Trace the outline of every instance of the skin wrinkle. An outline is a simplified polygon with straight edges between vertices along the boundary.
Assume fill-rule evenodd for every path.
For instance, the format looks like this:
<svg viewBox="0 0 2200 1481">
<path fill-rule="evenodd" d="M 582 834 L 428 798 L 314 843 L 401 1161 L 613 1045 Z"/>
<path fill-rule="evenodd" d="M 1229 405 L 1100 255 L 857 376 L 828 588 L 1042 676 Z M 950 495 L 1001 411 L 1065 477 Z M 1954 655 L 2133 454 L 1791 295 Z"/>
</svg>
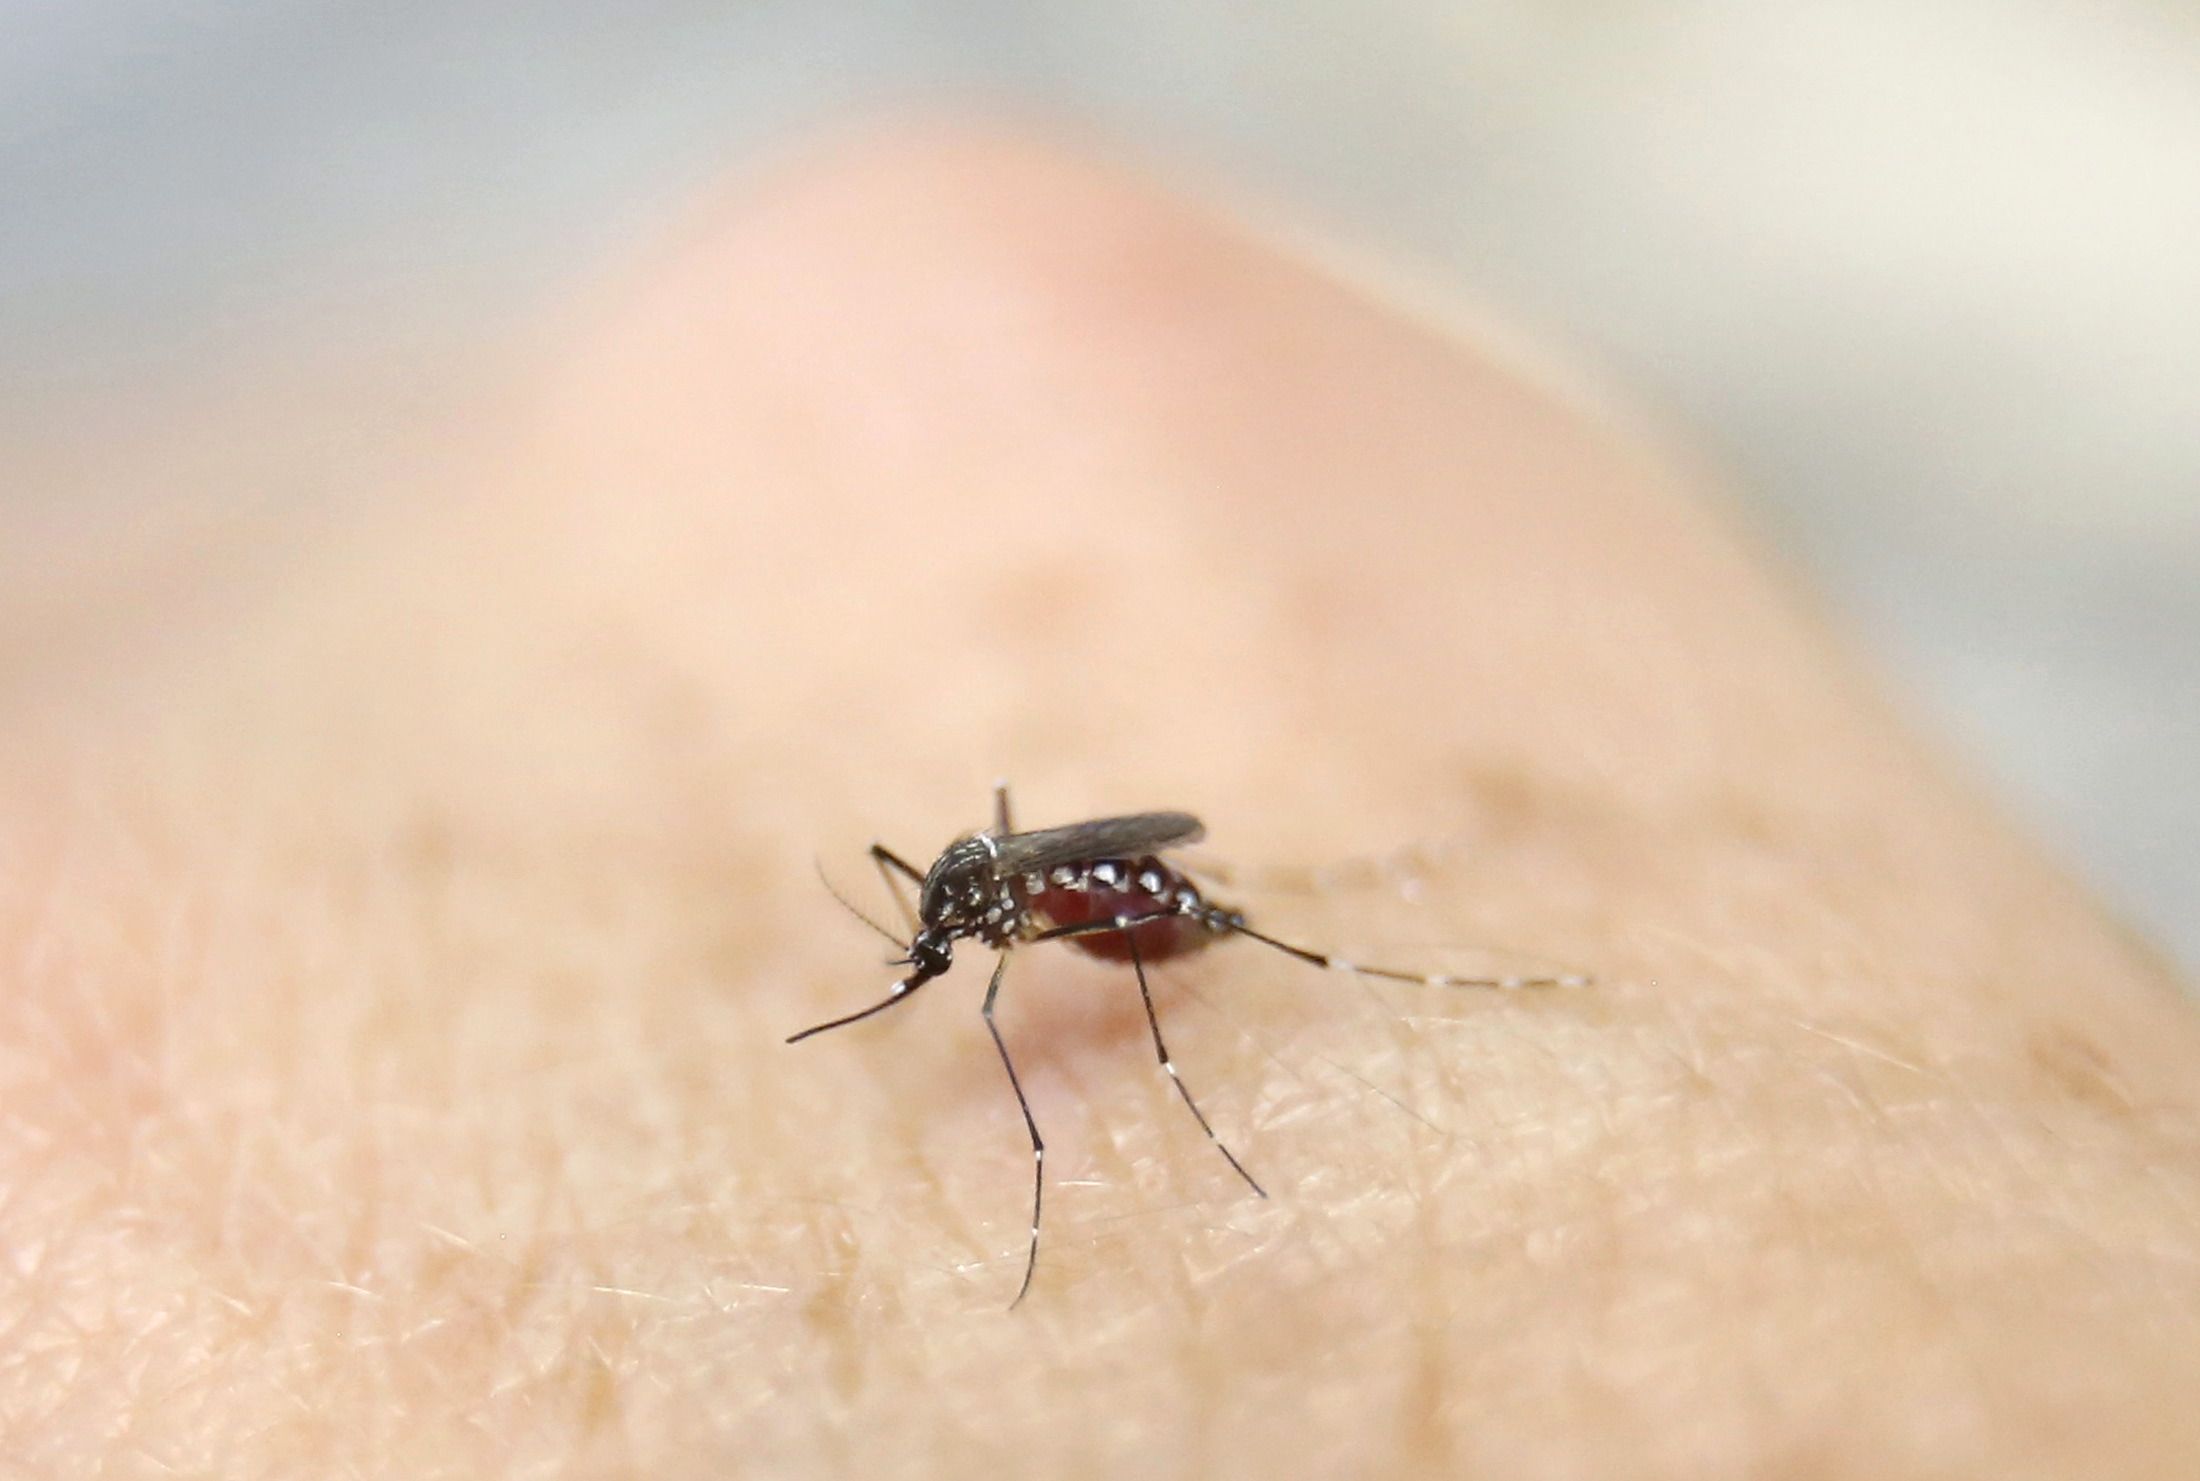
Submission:
<svg viewBox="0 0 2200 1481">
<path fill-rule="evenodd" d="M 445 475 L 465 497 L 375 511 L 191 652 L 97 684 L 78 712 L 0 728 L 0 916 L 0 1184 L 0 1248 L 34 1265 L 0 1281 L 0 1458 L 58 1474 L 92 1451 L 232 1475 L 1094 1472 L 1363 1474 L 1423 1461 L 1505 1474 L 2161 1472 L 2200 1444 L 2187 1410 L 2200 1265 L 2189 1015 L 2082 900 L 1902 739 L 1748 557 L 1640 456 L 1481 360 L 1138 191 L 1014 148 L 966 143 L 851 157 L 707 221 L 578 318 L 543 418 Z M 810 1010 L 873 990 L 878 946 L 812 887 L 808 858 L 853 859 L 874 831 L 920 853 L 983 815 L 983 783 L 1005 763 L 1033 820 L 1194 801 L 1236 858 L 1316 865 L 1473 819 L 1475 849 L 1435 873 L 1425 897 L 1279 902 L 1310 940 L 1498 940 L 1594 968 L 1600 987 L 1567 997 L 1400 994 L 1407 1018 L 1239 942 L 1155 983 L 1179 1061 L 1278 1199 L 1240 1197 L 1154 1067 L 1128 981 L 1056 951 L 1019 960 L 1003 1011 L 1062 1178 L 1034 1300 L 1010 1319 L 1029 1153 L 976 1016 L 979 962 L 862 1031 L 783 1051 Z M 2039 1050 L 2075 1020 L 2087 1049 Z"/>
</svg>

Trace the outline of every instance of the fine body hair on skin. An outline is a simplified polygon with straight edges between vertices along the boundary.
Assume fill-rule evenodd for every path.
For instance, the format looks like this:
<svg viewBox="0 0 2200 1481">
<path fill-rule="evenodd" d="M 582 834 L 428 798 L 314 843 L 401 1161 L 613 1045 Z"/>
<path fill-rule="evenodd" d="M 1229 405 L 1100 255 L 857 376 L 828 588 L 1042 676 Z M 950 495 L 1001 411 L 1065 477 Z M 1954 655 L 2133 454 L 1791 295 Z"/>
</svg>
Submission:
<svg viewBox="0 0 2200 1481">
<path fill-rule="evenodd" d="M 381 506 L 229 525 L 108 601 L 47 602 L 0 676 L 0 1455 L 22 1475 L 1977 1475 L 2176 1475 L 2200 1458 L 2200 1182 L 2193 1013 L 2166 974 L 1915 741 L 1688 479 L 1522 375 L 1145 189 L 1021 142 L 947 132 L 801 157 L 576 300 L 544 372 Z M 1444 829 L 1461 840 L 1419 894 L 1320 918 L 1302 938 L 1495 940 L 1594 972 L 1593 990 L 1435 1000 L 1400 986 L 1392 1018 L 1275 952 L 1218 949 L 1155 976 L 1155 1000 L 1204 1108 L 1274 1196 L 1253 1199 L 1171 1098 L 1129 972 L 1065 952 L 1022 955 L 998 1011 L 1048 1141 L 1050 1243 L 1027 1301 L 1002 1311 L 1024 1261 L 1031 1151 L 979 1016 L 983 952 L 891 1014 L 795 1050 L 784 1037 L 886 987 L 880 944 L 817 887 L 811 857 L 858 861 L 873 836 L 920 853 L 983 821 L 984 786 L 1004 771 L 1039 821 L 1185 806 L 1239 859 L 1320 863 Z"/>
</svg>

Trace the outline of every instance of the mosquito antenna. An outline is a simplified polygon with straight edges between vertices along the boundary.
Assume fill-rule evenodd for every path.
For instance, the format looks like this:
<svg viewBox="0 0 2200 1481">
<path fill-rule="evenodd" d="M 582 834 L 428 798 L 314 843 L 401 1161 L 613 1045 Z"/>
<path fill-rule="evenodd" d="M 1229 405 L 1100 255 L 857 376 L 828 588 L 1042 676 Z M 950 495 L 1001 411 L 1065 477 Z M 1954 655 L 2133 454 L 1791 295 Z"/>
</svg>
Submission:
<svg viewBox="0 0 2200 1481">
<path fill-rule="evenodd" d="M 851 914 L 896 947 L 906 949 L 907 943 L 865 913 L 840 892 L 825 872 L 821 860 L 813 858 L 813 865 L 821 882 L 836 901 Z"/>
</svg>

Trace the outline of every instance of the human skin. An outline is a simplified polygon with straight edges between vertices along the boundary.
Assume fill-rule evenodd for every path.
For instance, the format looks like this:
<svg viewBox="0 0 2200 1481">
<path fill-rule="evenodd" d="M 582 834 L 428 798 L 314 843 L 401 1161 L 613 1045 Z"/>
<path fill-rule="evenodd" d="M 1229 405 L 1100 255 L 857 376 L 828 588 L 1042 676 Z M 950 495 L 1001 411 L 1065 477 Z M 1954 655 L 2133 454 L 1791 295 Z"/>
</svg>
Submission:
<svg viewBox="0 0 2200 1481">
<path fill-rule="evenodd" d="M 1025 142 L 952 132 L 837 147 L 786 166 L 574 299 L 528 385 L 436 473 L 362 512 L 261 521 L 8 659 L 0 728 L 0 1461 L 31 1475 L 2173 1475 L 2200 1465 L 2200 1035 L 2174 981 L 1927 750 L 1675 461 L 1524 372 L 1159 194 Z M 1416 890 L 1256 891 L 1262 917 L 1312 943 L 1493 943 L 1598 980 L 1544 995 L 1361 988 L 1237 941 L 1157 974 L 1156 995 L 1187 1083 L 1273 1197 L 1250 1198 L 1169 1091 L 1127 973 L 1050 946 L 1016 954 L 1000 1016 L 1049 1144 L 1048 1243 L 1020 1308 L 1029 1147 L 978 1012 L 987 954 L 873 1021 L 788 1048 L 787 1033 L 877 998 L 894 975 L 811 869 L 896 921 L 861 852 L 877 836 L 919 861 L 986 816 L 1000 774 L 1029 826 L 1154 807 L 1196 810 L 1233 864 L 1316 864 L 1421 844 Z"/>
</svg>

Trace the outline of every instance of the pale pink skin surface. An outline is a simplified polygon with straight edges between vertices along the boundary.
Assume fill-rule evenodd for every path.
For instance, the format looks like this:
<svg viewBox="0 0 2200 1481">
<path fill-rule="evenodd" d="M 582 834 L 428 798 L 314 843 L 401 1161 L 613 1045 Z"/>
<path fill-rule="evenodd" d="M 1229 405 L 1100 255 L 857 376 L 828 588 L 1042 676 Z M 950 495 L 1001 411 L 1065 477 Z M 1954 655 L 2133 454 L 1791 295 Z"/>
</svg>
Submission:
<svg viewBox="0 0 2200 1481">
<path fill-rule="evenodd" d="M 1912 738 L 1685 476 L 1521 375 L 1161 196 L 1029 145 L 949 133 L 827 151 L 742 190 L 577 298 L 495 416 L 364 512 L 243 522 L 113 588 L 7 594 L 0 747 L 0 1456 L 26 1475 L 1304 1475 L 2190 1475 L 2200 1452 L 2200 1033 L 2168 975 Z M 1152 807 L 1193 808 L 1236 861 L 1318 862 L 1433 837 L 1461 844 L 1421 892 L 1293 901 L 1294 940 L 1501 941 L 1596 971 L 1595 990 L 1547 997 L 1366 993 L 1239 941 L 1166 965 L 1155 994 L 1202 1105 L 1275 1196 L 1255 1201 L 1201 1139 L 1157 1070 L 1129 973 L 1056 947 L 1018 951 L 1000 1013 L 1049 1141 L 1051 1238 L 1030 1300 L 1003 1315 L 1022 1263 L 1030 1149 L 976 1013 L 986 953 L 873 1022 L 788 1049 L 785 1034 L 883 991 L 882 947 L 816 886 L 813 853 L 848 885 L 872 836 L 915 855 L 981 823 L 1004 773 L 1029 824 Z"/>
</svg>

